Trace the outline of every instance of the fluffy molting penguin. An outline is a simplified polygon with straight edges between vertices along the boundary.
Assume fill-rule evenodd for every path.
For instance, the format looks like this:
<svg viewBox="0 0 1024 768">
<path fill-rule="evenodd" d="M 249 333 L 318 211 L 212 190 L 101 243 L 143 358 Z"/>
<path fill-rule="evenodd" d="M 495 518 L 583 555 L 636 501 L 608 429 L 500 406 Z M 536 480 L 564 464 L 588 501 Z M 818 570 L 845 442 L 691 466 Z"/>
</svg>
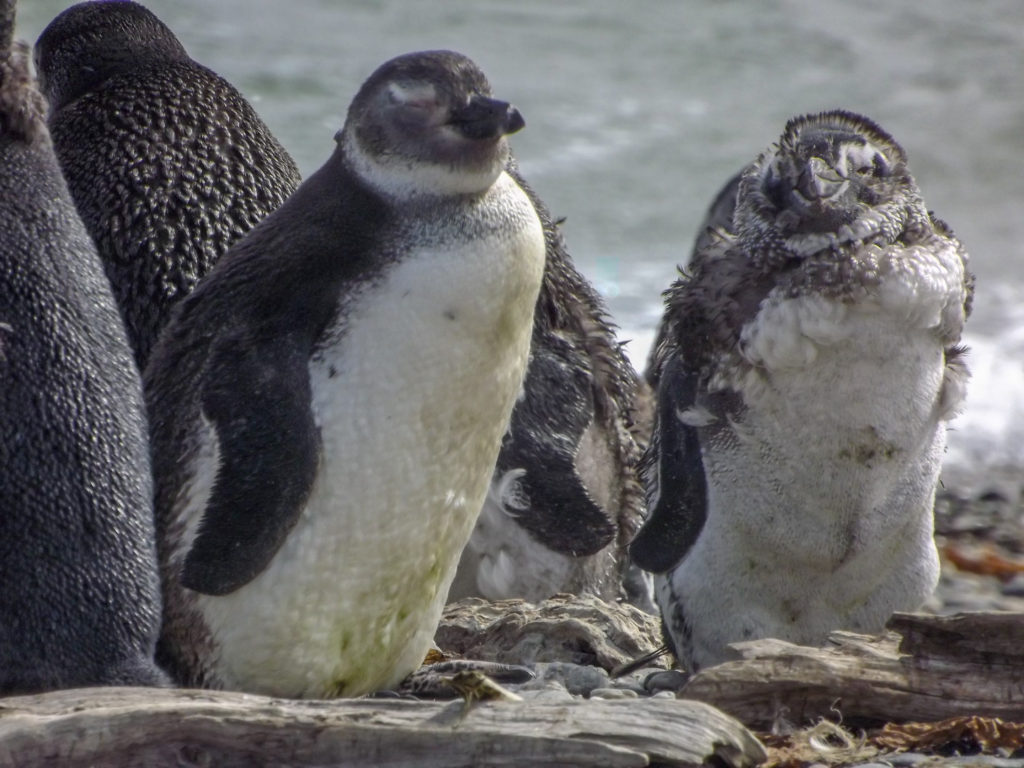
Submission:
<svg viewBox="0 0 1024 768">
<path fill-rule="evenodd" d="M 161 616 L 152 512 L 150 468 L 141 385 L 109 285 L 92 242 L 78 217 L 55 158 L 45 123 L 45 103 L 29 74 L 27 46 L 11 44 L 15 3 L 5 0 L 0 8 L 0 429 L 0 695 L 95 685 L 159 685 L 167 682 L 152 660 Z"/>
<path fill-rule="evenodd" d="M 36 64 L 50 107 L 49 124 L 57 155 L 82 219 L 96 243 L 122 312 L 138 365 L 142 369 L 173 305 L 190 292 L 232 243 L 283 202 L 301 181 L 295 164 L 241 94 L 224 79 L 191 59 L 172 31 L 143 6 L 124 0 L 103 0 L 75 5 L 54 18 L 36 43 Z"/>
<path fill-rule="evenodd" d="M 506 136 L 525 124 L 517 109 L 492 97 L 485 77 L 469 59 L 439 50 L 401 56 L 383 65 L 366 81 L 352 102 L 334 154 L 289 200 L 237 243 L 175 313 L 144 376 L 150 410 L 166 618 L 158 654 L 182 683 L 297 697 L 351 696 L 394 685 L 420 664 L 429 647 L 460 556 L 479 514 L 526 367 L 533 317 L 544 267 L 543 229 L 528 196 L 504 170 L 509 154 Z"/>
<path fill-rule="evenodd" d="M 719 190 L 705 214 L 704 218 L 698 228 L 698 233 L 691 250 L 688 263 L 695 264 L 699 253 L 719 239 L 721 231 L 730 229 L 736 205 L 736 200 L 740 183 L 743 176 L 743 170 L 736 174 Z M 667 322 L 662 322 L 658 327 L 655 339 L 650 349 L 643 380 L 648 387 L 647 393 L 657 389 L 658 363 L 659 352 L 666 343 L 666 336 L 670 327 Z"/>
<path fill-rule="evenodd" d="M 530 361 L 523 389 L 513 413 L 484 508 L 462 559 L 449 599 L 478 595 L 493 600 L 516 598 L 539 601 L 560 592 L 593 594 L 610 601 L 625 599 L 645 609 L 654 611 L 648 580 L 630 562 L 626 548 L 644 518 L 644 500 L 638 470 L 641 453 L 635 410 L 638 387 L 643 386 L 625 355 L 606 316 L 601 298 L 574 266 L 556 222 L 512 166 L 508 170 L 530 196 L 544 226 L 546 245 L 545 274 L 535 314 Z"/>
<path fill-rule="evenodd" d="M 657 424 L 651 447 L 648 485 L 651 516 L 630 549 L 637 563 L 656 574 L 656 593 L 670 645 L 693 670 L 726 660 L 728 643 L 767 636 L 816 645 L 833 629 L 878 632 L 893 611 L 916 609 L 934 589 L 939 570 L 933 535 L 933 503 L 945 442 L 946 424 L 962 402 L 967 374 L 958 344 L 973 292 L 964 249 L 946 225 L 928 213 L 908 168 L 904 151 L 886 132 L 862 116 L 837 111 L 791 119 L 780 140 L 743 173 L 731 227 L 713 236 L 666 295 L 665 332 L 651 376 L 658 389 Z"/>
</svg>

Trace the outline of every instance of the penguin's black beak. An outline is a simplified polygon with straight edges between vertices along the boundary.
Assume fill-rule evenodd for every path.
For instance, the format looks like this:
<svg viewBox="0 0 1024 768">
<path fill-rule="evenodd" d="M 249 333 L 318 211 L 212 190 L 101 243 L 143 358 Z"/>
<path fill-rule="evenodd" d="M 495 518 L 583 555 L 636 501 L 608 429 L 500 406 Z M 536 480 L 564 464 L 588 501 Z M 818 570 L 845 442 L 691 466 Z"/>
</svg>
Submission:
<svg viewBox="0 0 1024 768">
<path fill-rule="evenodd" d="M 495 139 L 515 132 L 525 127 L 525 122 L 519 111 L 509 103 L 481 96 L 473 96 L 467 105 L 452 112 L 448 123 L 457 128 L 465 137 L 476 140 Z"/>
<path fill-rule="evenodd" d="M 796 190 L 807 202 L 825 202 L 837 197 L 848 187 L 847 179 L 842 176 L 827 162 L 819 158 L 815 157 L 810 159 L 802 170 L 797 180 Z"/>
</svg>

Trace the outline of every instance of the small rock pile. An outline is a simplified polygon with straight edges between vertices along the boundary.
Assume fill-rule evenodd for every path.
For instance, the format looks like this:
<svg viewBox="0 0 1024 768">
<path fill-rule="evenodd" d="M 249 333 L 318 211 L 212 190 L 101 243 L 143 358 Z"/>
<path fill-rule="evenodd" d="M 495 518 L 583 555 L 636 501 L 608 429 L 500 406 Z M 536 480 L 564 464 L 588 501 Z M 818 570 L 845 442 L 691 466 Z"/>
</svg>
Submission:
<svg viewBox="0 0 1024 768">
<path fill-rule="evenodd" d="M 612 699 L 656 695 L 673 696 L 686 680 L 684 673 L 670 669 L 672 658 L 666 655 L 653 659 L 641 668 L 619 677 L 612 677 L 612 671 L 662 647 L 660 619 L 629 605 L 611 603 L 589 596 L 557 595 L 539 604 L 516 600 L 490 602 L 476 598 L 465 599 L 448 605 L 434 640 L 445 656 L 527 666 L 535 673 L 534 679 L 508 687 L 525 698 L 550 701 L 575 697 Z"/>
</svg>

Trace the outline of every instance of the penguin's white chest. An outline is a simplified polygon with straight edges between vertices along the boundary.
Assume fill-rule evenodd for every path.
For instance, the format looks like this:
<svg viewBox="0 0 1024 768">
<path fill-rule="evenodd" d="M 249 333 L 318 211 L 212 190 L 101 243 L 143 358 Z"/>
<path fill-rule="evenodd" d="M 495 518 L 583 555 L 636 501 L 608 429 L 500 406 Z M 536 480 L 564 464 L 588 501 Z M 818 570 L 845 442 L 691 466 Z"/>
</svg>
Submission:
<svg viewBox="0 0 1024 768">
<path fill-rule="evenodd" d="M 765 305 L 756 321 L 743 332 L 744 355 L 756 366 L 731 381 L 743 398 L 743 407 L 723 424 L 700 428 L 708 487 L 708 519 L 696 544 L 675 570 L 657 580 L 662 609 L 678 623 L 677 604 L 691 626 L 684 642 L 692 663 L 704 666 L 724 660 L 726 644 L 756 637 L 776 637 L 800 643 L 818 644 L 833 628 L 878 631 L 894 610 L 913 610 L 930 594 L 938 577 L 938 560 L 932 536 L 932 507 L 946 434 L 940 405 L 944 366 L 943 345 L 930 321 L 914 325 L 877 303 L 849 305 L 814 296 Z"/>
<path fill-rule="evenodd" d="M 312 494 L 299 522 L 266 570 L 254 581 L 227 597 L 200 597 L 207 621 L 220 651 L 218 670 L 228 687 L 243 680 L 246 690 L 293 696 L 356 695 L 395 684 L 420 664 L 430 644 L 460 555 L 481 507 L 526 366 L 534 310 L 543 270 L 544 244 L 540 223 L 519 186 L 502 176 L 503 206 L 512 206 L 519 227 L 503 227 L 475 240 L 415 248 L 378 280 L 347 299 L 343 318 L 310 363 L 312 406 L 322 437 L 322 462 Z"/>
<path fill-rule="evenodd" d="M 943 346 L 932 328 L 907 326 L 874 303 L 847 305 L 816 297 L 805 297 L 762 310 L 763 326 L 745 334 L 745 352 L 757 366 L 742 390 L 745 408 L 731 424 L 732 444 L 705 452 L 714 494 L 721 494 L 723 507 L 737 510 L 737 523 L 763 545 L 767 535 L 776 554 L 803 554 L 826 561 L 841 562 L 856 548 L 885 537 L 891 527 L 919 514 L 934 486 L 944 438 L 938 405 L 944 370 Z"/>
<path fill-rule="evenodd" d="M 939 330 L 946 306 L 962 300 L 957 291 L 962 274 L 949 269 L 949 278 L 930 291 L 917 286 L 926 281 L 890 280 L 873 297 L 852 303 L 816 295 L 768 300 L 741 335 L 740 350 L 749 364 L 746 374 L 733 383 L 744 407 L 730 422 L 731 439 L 706 447 L 705 458 L 712 493 L 719 508 L 733 510 L 728 525 L 736 534 L 749 537 L 749 544 L 770 549 L 776 557 L 813 562 L 823 569 L 836 567 L 859 550 L 877 550 L 881 541 L 929 517 L 943 449 L 947 414 L 941 405 L 946 360 Z"/>
</svg>

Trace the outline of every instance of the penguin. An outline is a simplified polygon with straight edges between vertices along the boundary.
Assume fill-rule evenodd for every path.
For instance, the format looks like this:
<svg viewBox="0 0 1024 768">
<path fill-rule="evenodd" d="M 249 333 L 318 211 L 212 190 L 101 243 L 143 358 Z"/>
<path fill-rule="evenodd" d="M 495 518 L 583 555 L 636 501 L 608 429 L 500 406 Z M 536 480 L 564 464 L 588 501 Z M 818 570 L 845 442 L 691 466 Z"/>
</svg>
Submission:
<svg viewBox="0 0 1024 768">
<path fill-rule="evenodd" d="M 837 110 L 790 119 L 780 139 L 742 173 L 730 226 L 716 232 L 666 294 L 664 342 L 656 352 L 657 413 L 646 474 L 650 515 L 630 549 L 636 563 L 655 574 L 655 589 L 668 641 L 680 661 L 694 671 L 729 659 L 728 644 L 767 636 L 807 645 L 822 644 L 831 630 L 879 632 L 893 611 L 915 611 L 933 591 L 940 571 L 933 535 L 933 507 L 948 423 L 962 404 L 968 375 L 960 337 L 974 291 L 965 248 L 948 227 L 926 209 L 902 147 L 877 124 L 858 114 Z"/>
<path fill-rule="evenodd" d="M 696 255 L 713 243 L 719 230 L 728 229 L 732 222 L 739 186 L 743 176 L 743 169 L 732 176 L 723 186 L 712 201 L 698 230 L 690 256 L 690 262 L 695 259 Z"/>
<path fill-rule="evenodd" d="M 730 178 L 719 191 L 708 208 L 702 221 L 697 230 L 697 235 L 691 250 L 688 263 L 693 263 L 697 258 L 697 254 L 713 243 L 721 230 L 730 228 L 736 204 L 736 200 L 743 169 Z M 659 351 L 666 342 L 665 334 L 668 330 L 668 324 L 663 322 L 659 325 L 648 355 L 643 379 L 650 394 L 657 388 L 657 362 Z M 653 412 L 653 403 L 647 407 L 649 412 Z"/>
<path fill-rule="evenodd" d="M 60 163 L 82 219 L 96 243 L 122 313 L 140 371 L 144 366 L 173 305 L 190 292 L 232 243 L 283 202 L 301 182 L 298 167 L 242 95 L 229 82 L 191 59 L 172 31 L 141 4 L 122 0 L 101 0 L 76 4 L 58 15 L 39 36 L 35 53 L 43 90 L 50 103 L 49 126 Z"/>
<path fill-rule="evenodd" d="M 546 244 L 545 274 L 535 313 L 530 360 L 522 392 L 515 407 L 481 515 L 463 555 L 448 600 L 475 597 L 497 600 L 518 598 L 538 602 L 558 593 L 591 594 L 609 601 L 626 600 L 651 612 L 655 611 L 649 581 L 631 564 L 626 548 L 644 519 L 644 495 L 638 472 L 643 440 L 637 425 L 637 393 L 642 384 L 619 343 L 599 295 L 575 267 L 557 222 L 512 161 L 507 169 L 534 202 L 544 228 Z"/>
<path fill-rule="evenodd" d="M 425 51 L 398 56 L 379 67 L 355 94 L 332 156 L 285 203 L 236 243 L 174 313 L 143 375 L 150 417 L 165 613 L 158 657 L 181 684 L 300 698 L 354 696 L 394 686 L 420 664 L 429 648 L 462 550 L 480 511 L 527 364 L 534 310 L 544 270 L 544 230 L 526 192 L 503 169 L 509 155 L 507 136 L 525 125 L 519 110 L 492 97 L 486 77 L 469 58 L 451 51 Z"/>
<path fill-rule="evenodd" d="M 153 661 L 161 613 L 154 531 L 151 478 L 141 384 L 118 311 L 95 249 L 76 212 L 53 150 L 45 122 L 45 103 L 30 74 L 28 47 L 12 43 L 14 1 L 0 2 L 0 237 L 0 553 L 0 696 L 97 685 L 163 686 L 169 681 Z"/>
</svg>

